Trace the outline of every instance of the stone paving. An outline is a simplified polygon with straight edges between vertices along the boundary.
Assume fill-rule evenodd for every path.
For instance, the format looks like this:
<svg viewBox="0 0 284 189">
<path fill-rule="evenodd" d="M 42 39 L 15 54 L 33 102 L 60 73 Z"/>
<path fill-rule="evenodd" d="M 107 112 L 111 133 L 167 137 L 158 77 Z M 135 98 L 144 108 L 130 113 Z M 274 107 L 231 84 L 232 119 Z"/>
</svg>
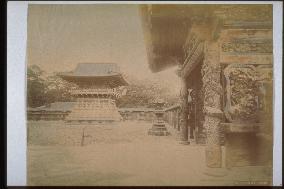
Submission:
<svg viewBox="0 0 284 189">
<path fill-rule="evenodd" d="M 195 186 L 206 185 L 266 185 L 266 181 L 268 177 L 264 168 L 260 167 L 253 167 L 237 168 L 229 170 L 220 169 L 226 174 L 217 175 L 217 174 L 210 175 L 210 172 L 216 173 L 221 170 L 206 169 L 205 164 L 205 159 L 204 146 L 200 145 L 180 145 L 176 139 L 178 134 L 168 126 L 169 130 L 172 134 L 169 136 L 151 136 L 147 135 L 148 128 L 151 128 L 151 123 L 143 122 L 122 122 L 121 124 L 115 125 L 95 126 L 96 133 L 94 137 L 99 139 L 92 144 L 81 146 L 47 145 L 35 145 L 36 140 L 28 146 L 28 185 L 91 185 L 102 186 L 109 185 L 114 186 L 129 185 L 137 186 L 141 185 L 152 186 L 178 186 L 191 185 Z"/>
</svg>

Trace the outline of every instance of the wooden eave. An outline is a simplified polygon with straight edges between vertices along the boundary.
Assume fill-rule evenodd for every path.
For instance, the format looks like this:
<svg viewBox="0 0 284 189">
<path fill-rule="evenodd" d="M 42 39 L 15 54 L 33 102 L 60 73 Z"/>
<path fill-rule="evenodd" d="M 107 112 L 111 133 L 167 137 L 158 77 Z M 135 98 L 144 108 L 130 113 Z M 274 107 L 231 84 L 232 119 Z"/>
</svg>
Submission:
<svg viewBox="0 0 284 189">
<path fill-rule="evenodd" d="M 79 85 L 84 83 L 85 84 L 93 85 L 94 84 L 100 84 L 102 83 L 109 84 L 111 88 L 112 87 L 124 86 L 128 85 L 128 82 L 123 78 L 121 74 L 105 76 L 80 76 L 69 74 L 59 74 L 60 77 L 65 80 Z"/>
<path fill-rule="evenodd" d="M 174 66 L 182 63 L 183 53 L 182 46 L 183 48 L 184 39 L 188 32 L 190 23 L 189 20 L 185 14 L 179 14 L 180 11 L 185 12 L 185 7 L 180 7 L 176 10 L 171 7 L 173 6 L 166 7 L 149 9 L 146 5 L 142 5 L 140 9 L 141 11 L 142 23 L 148 58 L 149 68 L 154 72 L 162 71 L 168 67 Z"/>
</svg>

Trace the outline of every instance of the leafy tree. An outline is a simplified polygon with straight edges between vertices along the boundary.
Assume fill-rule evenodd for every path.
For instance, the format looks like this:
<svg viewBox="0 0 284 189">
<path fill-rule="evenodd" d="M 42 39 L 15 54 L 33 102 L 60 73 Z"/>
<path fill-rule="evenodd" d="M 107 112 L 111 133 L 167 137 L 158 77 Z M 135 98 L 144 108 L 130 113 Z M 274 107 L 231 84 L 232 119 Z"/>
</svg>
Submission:
<svg viewBox="0 0 284 189">
<path fill-rule="evenodd" d="M 117 100 L 117 106 L 120 107 L 155 107 L 154 102 L 157 98 L 161 98 L 165 100 L 166 101 L 166 105 L 171 105 L 176 103 L 178 98 L 172 95 L 169 95 L 169 89 L 165 88 L 162 87 L 155 83 L 140 81 L 141 82 L 136 82 L 131 84 L 127 86 L 127 90 L 128 90 L 126 95 Z"/>
<path fill-rule="evenodd" d="M 27 72 L 27 96 L 28 106 L 31 107 L 36 107 L 52 103 L 58 101 L 73 101 L 73 100 L 69 92 L 69 90 L 77 87 L 73 84 L 65 81 L 58 76 L 56 72 L 51 75 L 45 77 L 46 73 L 38 66 L 34 65 L 28 67 Z"/>
<path fill-rule="evenodd" d="M 50 103 L 58 101 L 72 101 L 74 100 L 70 94 L 69 90 L 72 89 L 76 88 L 76 85 L 66 81 L 60 78 L 57 74 L 58 73 L 53 73 L 53 75 L 48 76 L 45 82 L 46 84 L 46 98 L 47 103 Z"/>
<path fill-rule="evenodd" d="M 34 65 L 30 66 L 29 66 L 27 70 L 27 96 L 28 106 L 31 107 L 35 107 L 40 106 L 45 104 L 45 86 L 44 79 L 42 76 L 44 72 L 38 66 Z"/>
</svg>

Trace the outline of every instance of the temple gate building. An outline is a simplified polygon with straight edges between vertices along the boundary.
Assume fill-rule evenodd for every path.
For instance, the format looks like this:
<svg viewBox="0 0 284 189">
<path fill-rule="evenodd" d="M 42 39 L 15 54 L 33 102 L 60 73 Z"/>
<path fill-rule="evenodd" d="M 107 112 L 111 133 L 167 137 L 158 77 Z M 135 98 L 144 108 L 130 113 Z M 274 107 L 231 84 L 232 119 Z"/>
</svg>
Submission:
<svg viewBox="0 0 284 189">
<path fill-rule="evenodd" d="M 272 5 L 197 5 L 184 4 L 180 5 L 140 5 L 141 16 L 150 69 L 154 72 L 158 72 L 173 66 L 178 66 L 177 73 L 181 80 L 182 86 L 179 107 L 166 110 L 168 120 L 180 131 L 180 141 L 186 141 L 194 137 L 199 141 L 206 144 L 206 163 L 208 167 L 223 167 L 225 161 L 225 167 L 253 165 L 272 165 L 272 147 L 273 137 L 272 108 L 273 100 L 272 96 L 273 86 L 272 74 L 273 70 L 272 25 Z"/>
<path fill-rule="evenodd" d="M 118 111 L 116 105 L 115 100 L 120 97 L 122 92 L 118 87 L 127 85 L 127 82 L 123 78 L 117 65 L 113 63 L 81 63 L 77 65 L 75 70 L 71 72 L 58 74 L 61 78 L 67 81 L 77 84 L 78 88 L 71 91 L 71 93 L 77 100 L 71 112 L 65 119 L 67 123 L 77 124 L 78 123 L 102 123 L 120 121 L 122 118 Z"/>
</svg>

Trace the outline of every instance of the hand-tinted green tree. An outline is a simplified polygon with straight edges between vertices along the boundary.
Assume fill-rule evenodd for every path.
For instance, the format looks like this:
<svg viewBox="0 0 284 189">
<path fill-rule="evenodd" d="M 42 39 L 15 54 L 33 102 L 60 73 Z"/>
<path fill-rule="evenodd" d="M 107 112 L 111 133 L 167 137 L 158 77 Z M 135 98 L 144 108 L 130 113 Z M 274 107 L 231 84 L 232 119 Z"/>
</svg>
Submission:
<svg viewBox="0 0 284 189">
<path fill-rule="evenodd" d="M 73 101 L 73 99 L 71 95 L 70 94 L 69 90 L 72 89 L 76 88 L 76 85 L 73 84 L 65 81 L 58 76 L 57 73 L 53 73 L 53 75 L 48 76 L 45 82 L 46 84 L 46 102 L 49 103 L 55 102 L 58 101 L 65 101 L 65 102 L 69 101 Z"/>
<path fill-rule="evenodd" d="M 70 94 L 69 90 L 76 87 L 77 86 L 73 84 L 65 81 L 60 78 L 56 73 L 51 74 L 53 75 L 46 76 L 45 72 L 38 66 L 34 65 L 28 67 L 27 74 L 27 94 L 28 106 L 31 107 L 36 107 L 52 103 L 58 101 L 73 101 L 73 100 Z"/>
<path fill-rule="evenodd" d="M 143 84 L 141 81 L 140 83 L 130 84 L 127 88 L 127 94 L 119 99 L 117 101 L 117 106 L 120 107 L 147 107 L 152 108 L 155 106 L 153 102 L 158 98 L 161 98 L 166 101 L 166 103 L 171 105 L 172 104 L 176 103 L 178 100 L 178 96 L 177 98 L 170 95 L 169 96 L 168 89 L 167 89 L 154 84 Z"/>
<path fill-rule="evenodd" d="M 34 65 L 30 66 L 29 66 L 27 70 L 27 102 L 29 107 L 37 107 L 45 104 L 45 86 L 44 79 L 41 74 L 45 73 L 38 66 Z"/>
</svg>

